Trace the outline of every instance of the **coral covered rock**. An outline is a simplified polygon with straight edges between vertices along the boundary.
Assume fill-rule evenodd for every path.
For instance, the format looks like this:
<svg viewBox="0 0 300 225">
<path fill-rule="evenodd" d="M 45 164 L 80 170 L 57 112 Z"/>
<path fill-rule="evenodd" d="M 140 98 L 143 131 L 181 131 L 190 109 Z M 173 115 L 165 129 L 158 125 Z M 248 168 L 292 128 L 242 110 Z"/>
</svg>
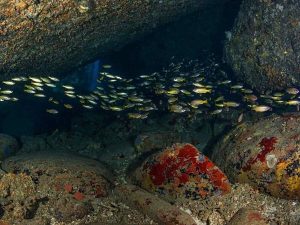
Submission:
<svg viewBox="0 0 300 225">
<path fill-rule="evenodd" d="M 288 114 L 290 115 L 268 117 L 255 122 L 247 122 L 239 126 L 226 136 L 216 147 L 213 154 L 213 160 L 225 171 L 229 178 L 236 182 L 248 183 L 264 192 L 270 193 L 274 196 L 291 199 L 299 199 L 300 195 L 300 171 L 299 167 L 300 157 L 300 129 L 298 125 L 300 121 L 300 114 Z"/>
<path fill-rule="evenodd" d="M 152 192 L 157 192 L 163 195 L 167 198 L 190 198 L 195 199 L 204 198 L 212 195 L 216 195 L 228 193 L 231 187 L 225 174 L 217 167 L 205 156 L 201 153 L 191 144 L 176 144 L 171 147 L 164 150 L 146 160 L 139 169 L 138 168 L 135 174 L 135 178 L 142 187 Z"/>
</svg>

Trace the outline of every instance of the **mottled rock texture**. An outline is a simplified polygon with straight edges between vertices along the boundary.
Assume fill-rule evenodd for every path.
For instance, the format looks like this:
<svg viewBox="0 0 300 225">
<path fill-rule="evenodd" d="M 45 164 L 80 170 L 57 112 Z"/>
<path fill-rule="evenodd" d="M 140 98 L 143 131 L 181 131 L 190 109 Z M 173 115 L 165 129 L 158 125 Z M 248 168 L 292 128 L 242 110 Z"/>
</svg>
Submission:
<svg viewBox="0 0 300 225">
<path fill-rule="evenodd" d="M 288 199 L 299 200 L 300 194 L 300 172 L 299 168 L 300 160 L 300 128 L 298 125 L 300 121 L 300 113 L 293 113 L 280 116 L 276 115 L 264 118 L 254 122 L 246 122 L 240 125 L 233 130 L 220 141 L 213 152 L 212 160 L 223 170 L 232 182 L 248 183 L 262 192 L 270 194 L 273 196 Z"/>
<path fill-rule="evenodd" d="M 12 220 L 17 219 L 23 222 L 22 224 L 35 224 L 30 221 L 25 219 L 39 218 L 39 215 L 50 213 L 52 217 L 58 221 L 70 224 L 75 220 L 82 219 L 93 212 L 94 209 L 93 204 L 101 199 L 108 197 L 112 188 L 113 176 L 110 172 L 98 162 L 93 160 L 64 153 L 52 152 L 41 152 L 31 154 L 22 154 L 6 159 L 3 163 L 3 168 L 10 173 L 4 175 L 0 181 L 0 209 L 3 205 L 4 215 L 3 219 Z M 36 223 L 39 224 L 48 224 L 46 223 Z"/>
<path fill-rule="evenodd" d="M 122 201 L 134 208 L 138 209 L 140 211 L 144 214 L 148 215 L 154 220 L 160 224 L 164 224 L 169 225 L 167 224 L 182 225 L 195 225 L 197 224 L 191 215 L 163 200 L 154 195 L 151 194 L 133 185 L 119 185 L 116 189 L 116 195 L 118 195 Z"/>
<path fill-rule="evenodd" d="M 261 225 L 267 225 L 269 224 L 263 216 L 261 212 L 258 210 L 256 210 L 248 208 L 241 208 L 232 218 L 227 225 L 237 225 L 242 224 Z"/>
<path fill-rule="evenodd" d="M 299 84 L 300 80 L 300 0 L 279 0 L 275 1 L 271 0 L 244 0 L 241 6 L 239 14 L 231 34 L 228 33 L 228 40 L 225 46 L 225 59 L 230 64 L 238 78 L 242 81 L 247 83 L 262 93 L 267 90 L 282 89 L 288 86 Z"/>
<path fill-rule="evenodd" d="M 0 132 L 0 161 L 10 156 L 15 153 L 19 150 L 20 146 L 18 142 L 14 137 L 5 134 L 1 134 Z"/>
<path fill-rule="evenodd" d="M 144 34 L 152 30 L 159 25 L 174 20 L 180 16 L 196 10 L 206 2 L 215 4 L 224 0 L 205 1 L 207 0 L 166 0 L 162 1 L 154 0 L 137 0 L 133 1 L 125 0 L 118 0 L 114 1 L 106 0 L 60 0 L 56 1 L 36 0 L 17 0 L 13 1 L 5 0 L 0 0 L 0 68 L 1 78 L 7 78 L 17 73 L 26 74 L 38 73 L 39 74 L 60 73 L 85 63 L 108 51 L 122 46 Z"/>
</svg>

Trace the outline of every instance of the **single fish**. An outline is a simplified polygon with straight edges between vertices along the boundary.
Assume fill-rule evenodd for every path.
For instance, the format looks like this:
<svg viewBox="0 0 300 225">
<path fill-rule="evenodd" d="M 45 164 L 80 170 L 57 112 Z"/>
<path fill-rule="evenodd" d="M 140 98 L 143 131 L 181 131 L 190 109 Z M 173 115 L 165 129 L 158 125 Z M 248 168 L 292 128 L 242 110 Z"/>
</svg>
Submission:
<svg viewBox="0 0 300 225">
<path fill-rule="evenodd" d="M 41 83 L 42 81 L 42 80 L 36 77 L 29 77 L 29 79 L 36 83 Z"/>
<path fill-rule="evenodd" d="M 212 91 L 212 89 L 204 88 L 197 88 L 192 90 L 195 91 L 193 92 L 200 94 L 204 94 L 213 92 Z"/>
<path fill-rule="evenodd" d="M 73 90 L 75 88 L 73 86 L 67 85 L 62 85 L 62 87 L 69 90 Z"/>
<path fill-rule="evenodd" d="M 14 92 L 11 90 L 2 90 L 1 93 L 4 94 L 12 94 Z"/>
<path fill-rule="evenodd" d="M 15 82 L 11 81 L 5 81 L 1 82 L 3 83 L 10 86 L 15 85 Z"/>
<path fill-rule="evenodd" d="M 24 89 L 24 92 L 32 94 L 36 93 L 36 91 L 31 89 Z"/>
<path fill-rule="evenodd" d="M 52 76 L 48 76 L 49 79 L 53 81 L 58 82 L 60 80 L 57 78 Z"/>
<path fill-rule="evenodd" d="M 64 107 L 67 109 L 72 109 L 74 107 L 72 105 L 68 104 L 64 104 Z"/>
<path fill-rule="evenodd" d="M 252 107 L 252 110 L 256 112 L 265 112 L 271 110 L 271 107 L 264 105 L 256 105 Z"/>
<path fill-rule="evenodd" d="M 45 95 L 40 93 L 36 93 L 35 95 L 34 93 L 34 96 L 39 97 L 47 97 Z"/>
<path fill-rule="evenodd" d="M 54 109 L 46 109 L 46 113 L 47 112 L 51 114 L 58 114 L 59 113 L 58 110 Z"/>
</svg>

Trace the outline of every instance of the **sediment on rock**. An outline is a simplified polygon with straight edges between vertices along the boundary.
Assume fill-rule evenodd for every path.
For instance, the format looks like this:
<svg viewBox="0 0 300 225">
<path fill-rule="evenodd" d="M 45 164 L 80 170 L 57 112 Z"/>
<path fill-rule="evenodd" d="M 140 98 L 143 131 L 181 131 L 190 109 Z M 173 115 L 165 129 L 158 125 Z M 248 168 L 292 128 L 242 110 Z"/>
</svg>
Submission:
<svg viewBox="0 0 300 225">
<path fill-rule="evenodd" d="M 190 215 L 176 207 L 165 201 L 133 185 L 120 185 L 116 187 L 116 191 L 117 195 L 121 198 L 124 203 L 128 204 L 132 207 L 136 208 L 156 221 L 160 224 L 176 224 L 195 225 L 197 224 L 191 215 Z"/>
</svg>

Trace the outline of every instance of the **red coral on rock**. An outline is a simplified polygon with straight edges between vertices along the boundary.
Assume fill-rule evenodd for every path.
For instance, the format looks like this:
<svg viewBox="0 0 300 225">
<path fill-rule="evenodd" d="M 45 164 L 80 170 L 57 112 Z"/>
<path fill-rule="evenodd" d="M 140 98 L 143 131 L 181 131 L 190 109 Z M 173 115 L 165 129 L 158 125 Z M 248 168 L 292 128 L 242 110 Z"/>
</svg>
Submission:
<svg viewBox="0 0 300 225">
<path fill-rule="evenodd" d="M 66 184 L 64 185 L 64 189 L 67 193 L 71 193 L 73 189 L 72 184 Z"/>
<path fill-rule="evenodd" d="M 178 197 L 195 198 L 204 197 L 216 194 L 224 194 L 230 191 L 230 184 L 225 174 L 218 168 L 205 156 L 197 150 L 197 148 L 190 144 L 177 144 L 169 148 L 168 148 L 149 159 L 137 170 L 136 175 L 137 179 L 143 187 L 151 191 L 163 193 Z"/>
<path fill-rule="evenodd" d="M 246 171 L 250 170 L 252 165 L 259 161 L 261 162 L 265 162 L 266 159 L 266 155 L 275 149 L 275 145 L 277 141 L 277 139 L 276 137 L 272 137 L 268 138 L 266 137 L 262 139 L 259 144 L 262 149 L 255 157 L 250 158 L 248 162 L 246 164 L 242 169 L 244 170 L 242 171 Z"/>
<path fill-rule="evenodd" d="M 81 201 L 85 198 L 84 194 L 80 193 L 82 192 L 77 191 L 77 192 L 73 194 L 75 195 L 73 195 L 76 200 Z"/>
</svg>

